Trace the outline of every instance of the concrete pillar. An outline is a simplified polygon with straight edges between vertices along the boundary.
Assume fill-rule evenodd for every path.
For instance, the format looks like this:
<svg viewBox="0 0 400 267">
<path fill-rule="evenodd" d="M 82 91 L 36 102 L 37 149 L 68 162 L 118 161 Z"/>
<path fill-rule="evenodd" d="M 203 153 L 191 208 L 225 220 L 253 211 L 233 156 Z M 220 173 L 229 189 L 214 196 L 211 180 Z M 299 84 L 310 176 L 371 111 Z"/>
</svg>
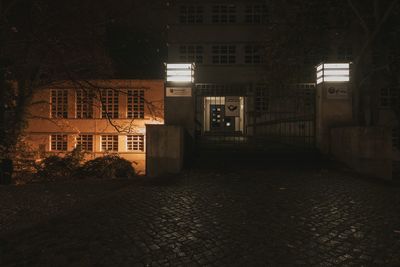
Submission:
<svg viewBox="0 0 400 267">
<path fill-rule="evenodd" d="M 330 132 L 333 127 L 349 126 L 353 125 L 352 102 L 352 98 L 351 83 L 331 82 L 324 82 L 317 85 L 316 100 L 316 144 L 318 149 L 324 154 L 330 154 Z"/>
</svg>

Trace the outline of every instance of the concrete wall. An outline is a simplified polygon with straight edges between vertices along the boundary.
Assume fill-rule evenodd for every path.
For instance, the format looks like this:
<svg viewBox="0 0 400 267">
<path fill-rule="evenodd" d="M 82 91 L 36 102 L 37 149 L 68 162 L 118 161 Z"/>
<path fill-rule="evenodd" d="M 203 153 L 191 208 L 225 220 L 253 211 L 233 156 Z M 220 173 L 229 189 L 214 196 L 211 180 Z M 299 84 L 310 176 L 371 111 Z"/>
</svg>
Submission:
<svg viewBox="0 0 400 267">
<path fill-rule="evenodd" d="M 182 169 L 184 164 L 185 134 L 183 127 L 166 125 L 147 125 L 146 130 L 146 144 L 147 148 L 146 159 L 146 175 L 152 177 L 160 176 L 164 174 L 174 174 L 179 173 Z"/>
<path fill-rule="evenodd" d="M 331 129 L 331 154 L 338 160 L 344 163 L 356 171 L 371 176 L 389 180 L 392 179 L 392 151 L 391 132 L 389 128 L 379 127 L 342 127 Z"/>
</svg>

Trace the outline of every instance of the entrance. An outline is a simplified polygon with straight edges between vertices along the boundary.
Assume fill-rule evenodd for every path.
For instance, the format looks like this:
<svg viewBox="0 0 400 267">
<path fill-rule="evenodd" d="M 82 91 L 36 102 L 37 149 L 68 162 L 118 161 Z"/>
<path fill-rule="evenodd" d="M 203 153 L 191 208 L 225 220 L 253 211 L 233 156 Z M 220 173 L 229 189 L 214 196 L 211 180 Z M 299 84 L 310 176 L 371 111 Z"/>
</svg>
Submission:
<svg viewBox="0 0 400 267">
<path fill-rule="evenodd" d="M 226 133 L 232 132 L 232 134 L 235 130 L 235 117 L 233 117 L 225 116 L 225 105 L 212 105 L 211 103 L 210 108 L 210 132 L 228 132 Z"/>
</svg>

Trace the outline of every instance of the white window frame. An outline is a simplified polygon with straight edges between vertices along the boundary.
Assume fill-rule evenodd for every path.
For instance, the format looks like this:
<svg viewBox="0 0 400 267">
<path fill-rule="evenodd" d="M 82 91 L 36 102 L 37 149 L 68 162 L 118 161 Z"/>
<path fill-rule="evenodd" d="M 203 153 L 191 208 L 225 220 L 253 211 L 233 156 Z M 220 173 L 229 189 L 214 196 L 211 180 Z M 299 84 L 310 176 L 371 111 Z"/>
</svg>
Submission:
<svg viewBox="0 0 400 267">
<path fill-rule="evenodd" d="M 132 119 L 144 119 L 145 117 L 145 89 L 143 88 L 136 88 L 134 89 L 128 89 L 127 92 L 127 118 Z"/>
<path fill-rule="evenodd" d="M 64 134 L 51 134 L 50 137 L 50 151 L 68 151 L 68 135 Z"/>
<path fill-rule="evenodd" d="M 76 147 L 78 147 L 80 146 L 82 151 L 93 152 L 94 136 L 91 134 L 79 134 L 76 138 Z"/>
<path fill-rule="evenodd" d="M 127 135 L 126 137 L 127 151 L 132 152 L 145 152 L 145 136 L 142 134 L 136 134 L 132 135 Z"/>
<path fill-rule="evenodd" d="M 93 91 L 90 90 L 78 89 L 76 91 L 76 118 L 81 119 L 89 119 L 93 118 L 93 103 L 95 95 Z"/>
<path fill-rule="evenodd" d="M 102 105 L 101 113 L 101 117 L 104 118 L 116 119 L 119 118 L 119 91 L 115 89 L 104 89 L 102 90 L 101 91 L 101 107 Z"/>
<path fill-rule="evenodd" d="M 100 143 L 101 147 L 101 151 L 106 152 L 117 152 L 119 151 L 118 136 L 119 135 L 101 135 L 101 141 Z"/>
<path fill-rule="evenodd" d="M 51 118 L 68 118 L 68 89 L 51 89 L 50 94 L 51 111 L 50 112 Z"/>
</svg>

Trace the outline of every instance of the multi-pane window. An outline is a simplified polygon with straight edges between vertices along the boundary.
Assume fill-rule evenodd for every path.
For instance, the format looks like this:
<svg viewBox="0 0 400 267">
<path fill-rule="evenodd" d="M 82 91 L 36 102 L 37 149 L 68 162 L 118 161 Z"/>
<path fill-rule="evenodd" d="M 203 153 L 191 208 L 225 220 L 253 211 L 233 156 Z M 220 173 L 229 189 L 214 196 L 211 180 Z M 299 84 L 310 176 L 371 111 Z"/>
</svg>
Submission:
<svg viewBox="0 0 400 267">
<path fill-rule="evenodd" d="M 180 60 L 183 62 L 188 62 L 203 63 L 203 57 L 204 51 L 203 46 L 197 45 L 183 45 L 179 47 Z"/>
<path fill-rule="evenodd" d="M 236 47 L 233 45 L 216 45 L 212 46 L 212 60 L 213 64 L 231 64 L 236 62 Z"/>
<path fill-rule="evenodd" d="M 385 108 L 390 108 L 397 107 L 397 105 L 400 105 L 399 96 L 399 94 L 400 88 L 396 87 L 392 87 L 390 88 L 382 88 L 380 92 L 380 107 Z"/>
<path fill-rule="evenodd" d="M 106 89 L 101 91 L 102 112 L 102 118 L 118 118 L 119 100 L 119 93 L 117 90 L 111 89 Z"/>
<path fill-rule="evenodd" d="M 392 131 L 392 145 L 394 149 L 400 150 L 400 129 L 398 126 L 397 128 L 393 128 Z"/>
<path fill-rule="evenodd" d="M 54 151 L 67 151 L 67 135 L 59 134 L 53 134 L 55 135 L 51 135 L 51 150 Z"/>
<path fill-rule="evenodd" d="M 202 6 L 186 5 L 185 5 L 180 7 L 180 15 L 179 19 L 180 23 L 185 24 L 199 24 L 203 23 L 204 17 L 204 9 Z"/>
<path fill-rule="evenodd" d="M 90 90 L 86 90 L 80 89 L 76 91 L 76 117 L 84 119 L 85 118 L 93 118 L 93 104 L 94 94 L 95 93 Z"/>
<path fill-rule="evenodd" d="M 130 151 L 144 151 L 144 135 L 128 135 L 127 138 L 127 150 Z"/>
<path fill-rule="evenodd" d="M 245 10 L 245 22 L 248 23 L 255 24 L 259 24 L 266 23 L 268 20 L 268 9 L 266 5 L 264 4 L 255 4 L 251 5 L 246 5 Z"/>
<path fill-rule="evenodd" d="M 220 23 L 224 24 L 229 23 L 235 23 L 236 21 L 236 6 L 234 5 L 214 5 L 212 8 L 212 23 Z"/>
<path fill-rule="evenodd" d="M 77 140 L 76 147 L 79 148 L 84 151 L 93 151 L 93 135 L 89 135 L 83 134 L 82 135 L 78 135 Z"/>
<path fill-rule="evenodd" d="M 245 48 L 245 63 L 248 64 L 258 64 L 263 63 L 263 59 L 262 52 L 263 51 L 262 46 L 258 45 L 246 45 Z"/>
<path fill-rule="evenodd" d="M 67 118 L 68 116 L 68 90 L 66 89 L 55 89 L 51 90 L 51 117 L 54 118 Z"/>
<path fill-rule="evenodd" d="M 144 93 L 144 89 L 129 89 L 127 92 L 127 109 L 128 107 L 127 116 L 128 118 L 137 119 L 143 119 L 144 117 L 144 110 L 145 104 Z"/>
<path fill-rule="evenodd" d="M 353 60 L 353 50 L 351 46 L 345 47 L 341 46 L 343 47 L 339 47 L 337 53 L 337 59 L 343 61 L 349 61 Z"/>
<path fill-rule="evenodd" d="M 101 147 L 102 151 L 112 151 L 117 152 L 118 150 L 118 135 L 102 135 L 101 138 Z"/>
<path fill-rule="evenodd" d="M 268 88 L 264 85 L 260 85 L 256 87 L 255 94 L 255 110 L 259 112 L 266 111 L 268 110 L 269 105 L 269 101 Z"/>
</svg>

